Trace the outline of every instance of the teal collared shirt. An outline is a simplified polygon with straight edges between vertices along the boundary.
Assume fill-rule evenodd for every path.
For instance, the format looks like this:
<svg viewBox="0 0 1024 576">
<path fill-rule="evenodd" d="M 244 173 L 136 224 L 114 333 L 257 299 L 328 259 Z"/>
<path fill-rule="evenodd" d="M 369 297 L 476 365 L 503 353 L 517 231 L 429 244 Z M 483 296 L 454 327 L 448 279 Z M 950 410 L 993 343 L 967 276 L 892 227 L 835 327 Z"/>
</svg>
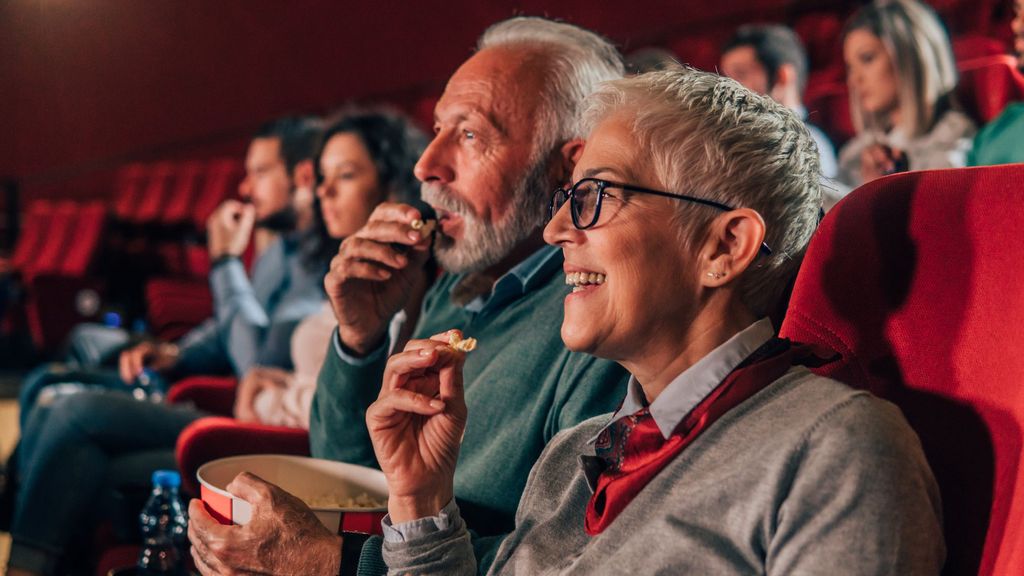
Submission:
<svg viewBox="0 0 1024 576">
<path fill-rule="evenodd" d="M 490 294 L 486 296 L 480 296 L 471 301 L 464 306 L 466 310 L 475 313 L 503 306 L 508 302 L 516 299 L 547 280 L 551 272 L 562 266 L 564 258 L 561 249 L 553 246 L 544 246 L 508 271 L 496 281 Z"/>
</svg>

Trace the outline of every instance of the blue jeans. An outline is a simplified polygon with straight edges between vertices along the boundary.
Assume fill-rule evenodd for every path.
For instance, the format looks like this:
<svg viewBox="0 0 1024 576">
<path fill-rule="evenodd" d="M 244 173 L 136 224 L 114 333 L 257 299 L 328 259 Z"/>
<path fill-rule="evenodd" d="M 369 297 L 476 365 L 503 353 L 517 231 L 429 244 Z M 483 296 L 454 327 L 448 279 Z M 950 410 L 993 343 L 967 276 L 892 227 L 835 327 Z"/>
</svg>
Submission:
<svg viewBox="0 0 1024 576">
<path fill-rule="evenodd" d="M 56 571 L 59 560 L 75 537 L 83 533 L 91 536 L 93 524 L 104 512 L 99 505 L 113 488 L 135 483 L 148 484 L 151 472 L 158 468 L 175 468 L 174 449 L 178 435 L 190 423 L 206 414 L 192 407 L 139 401 L 126 394 L 98 389 L 90 389 L 79 393 L 57 397 L 49 406 L 36 406 L 28 420 L 18 454 L 20 478 L 11 530 L 12 542 L 9 566 L 50 574 Z"/>
<path fill-rule="evenodd" d="M 117 370 L 99 368 L 85 369 L 73 369 L 64 364 L 53 363 L 41 365 L 27 374 L 22 383 L 19 393 L 19 421 L 24 437 L 32 414 L 41 395 L 45 398 L 49 395 L 43 392 L 50 388 L 50 392 L 56 392 L 59 397 L 75 391 L 80 391 L 91 388 L 97 388 L 126 393 L 131 389 L 121 378 Z"/>
</svg>

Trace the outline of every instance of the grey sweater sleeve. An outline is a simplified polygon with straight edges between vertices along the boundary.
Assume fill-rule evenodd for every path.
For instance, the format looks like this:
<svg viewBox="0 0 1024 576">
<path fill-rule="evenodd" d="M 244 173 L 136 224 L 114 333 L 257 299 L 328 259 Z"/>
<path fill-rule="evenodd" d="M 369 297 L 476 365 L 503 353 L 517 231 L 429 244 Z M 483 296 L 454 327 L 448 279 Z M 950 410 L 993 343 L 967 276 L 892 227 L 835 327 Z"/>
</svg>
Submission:
<svg viewBox="0 0 1024 576">
<path fill-rule="evenodd" d="M 945 554 L 942 535 L 941 504 L 937 485 L 928 466 L 919 441 L 896 407 L 861 392 L 823 415 L 792 456 L 793 474 L 789 493 L 783 494 L 766 559 L 767 574 L 834 574 L 838 566 L 844 574 L 939 574 Z"/>
<path fill-rule="evenodd" d="M 475 576 L 477 572 L 477 565 L 473 542 L 464 522 L 458 512 L 457 507 L 453 505 L 454 513 L 450 516 L 451 522 L 446 528 L 423 535 L 414 539 L 400 542 L 385 540 L 382 549 L 384 559 L 389 569 L 388 574 L 401 575 L 430 575 Z"/>
</svg>

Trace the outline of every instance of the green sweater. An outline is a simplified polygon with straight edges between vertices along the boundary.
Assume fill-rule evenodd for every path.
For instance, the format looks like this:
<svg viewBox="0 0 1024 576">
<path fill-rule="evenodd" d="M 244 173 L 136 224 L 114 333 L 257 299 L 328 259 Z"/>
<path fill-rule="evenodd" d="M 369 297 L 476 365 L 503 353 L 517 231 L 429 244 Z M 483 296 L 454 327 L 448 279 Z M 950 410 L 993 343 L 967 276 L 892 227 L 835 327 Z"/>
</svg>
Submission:
<svg viewBox="0 0 1024 576">
<path fill-rule="evenodd" d="M 476 350 L 465 358 L 464 379 L 469 416 L 455 476 L 454 493 L 468 527 L 483 537 L 510 532 L 514 525 L 514 516 L 530 471 L 548 442 L 561 430 L 568 429 L 593 416 L 613 411 L 623 397 L 628 374 L 615 363 L 566 350 L 560 338 L 564 298 L 568 291 L 561 268 L 561 250 L 544 257 L 539 267 L 524 278 L 522 284 L 507 276 L 500 281 L 489 301 L 478 312 L 451 304 L 450 291 L 462 276 L 443 275 L 428 293 L 413 338 L 423 338 L 455 327 L 479 341 Z M 378 467 L 365 424 L 365 410 L 377 397 L 387 357 L 381 353 L 360 367 L 343 360 L 332 346 L 321 371 L 312 406 L 310 428 L 311 449 L 313 456 Z M 369 551 L 364 548 L 364 565 Z"/>
<path fill-rule="evenodd" d="M 968 166 L 983 166 L 1024 162 L 1024 102 L 1009 104 L 1000 115 L 984 127 L 975 137 L 972 151 L 968 154 Z"/>
</svg>

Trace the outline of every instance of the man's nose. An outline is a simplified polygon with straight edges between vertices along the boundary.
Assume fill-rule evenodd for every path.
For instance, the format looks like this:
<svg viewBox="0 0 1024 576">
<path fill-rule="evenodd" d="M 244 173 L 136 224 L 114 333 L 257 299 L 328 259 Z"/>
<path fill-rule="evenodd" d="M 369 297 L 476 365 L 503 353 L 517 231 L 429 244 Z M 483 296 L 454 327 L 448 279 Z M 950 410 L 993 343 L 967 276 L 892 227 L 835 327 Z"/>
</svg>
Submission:
<svg viewBox="0 0 1024 576">
<path fill-rule="evenodd" d="M 452 160 L 451 143 L 444 137 L 443 133 L 438 133 L 424 151 L 414 168 L 414 174 L 421 182 L 438 181 L 445 183 L 452 182 L 456 176 Z"/>
</svg>

